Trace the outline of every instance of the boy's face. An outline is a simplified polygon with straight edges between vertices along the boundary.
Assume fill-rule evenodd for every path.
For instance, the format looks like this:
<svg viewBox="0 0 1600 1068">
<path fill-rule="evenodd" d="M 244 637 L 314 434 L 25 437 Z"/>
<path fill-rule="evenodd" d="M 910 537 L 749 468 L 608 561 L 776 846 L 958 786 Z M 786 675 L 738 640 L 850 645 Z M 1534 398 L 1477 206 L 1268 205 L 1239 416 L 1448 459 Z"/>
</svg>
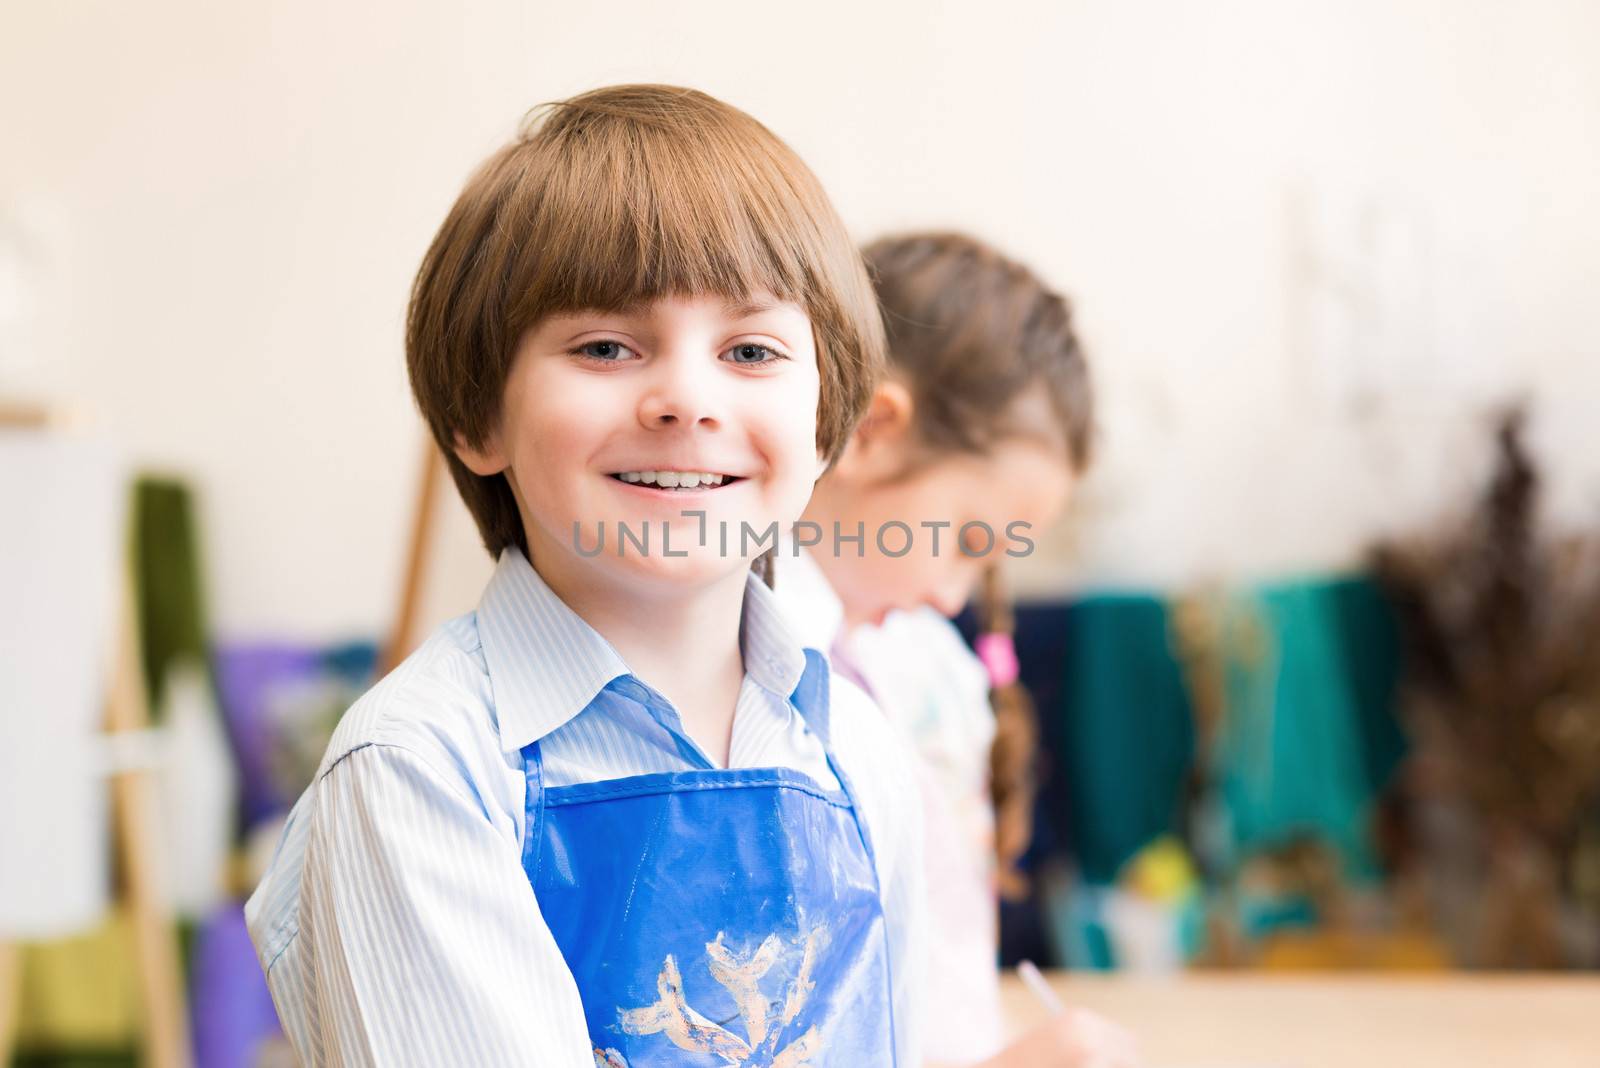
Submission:
<svg viewBox="0 0 1600 1068">
<path fill-rule="evenodd" d="M 824 466 L 815 442 L 820 380 L 811 320 L 800 306 L 757 293 L 744 303 L 717 296 L 670 297 L 624 312 L 579 312 L 547 317 L 523 335 L 507 380 L 499 428 L 482 450 L 457 449 L 464 462 L 479 475 L 504 471 L 518 500 L 531 554 L 542 571 L 603 573 L 662 586 L 703 584 L 747 568 L 759 551 L 754 541 L 773 521 L 785 528 L 800 515 Z M 741 544 L 742 524 L 752 530 L 748 553 Z M 621 525 L 632 535 L 618 552 Z M 727 554 L 720 550 L 723 529 L 727 530 Z M 684 511 L 706 512 L 703 521 Z"/>
</svg>

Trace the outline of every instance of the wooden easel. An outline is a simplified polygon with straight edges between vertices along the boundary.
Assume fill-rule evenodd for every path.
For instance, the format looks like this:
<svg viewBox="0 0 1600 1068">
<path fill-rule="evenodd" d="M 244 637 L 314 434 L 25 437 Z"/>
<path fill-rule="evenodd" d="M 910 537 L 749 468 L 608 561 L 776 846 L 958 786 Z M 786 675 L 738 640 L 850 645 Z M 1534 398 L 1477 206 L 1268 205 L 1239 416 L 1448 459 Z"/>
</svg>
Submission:
<svg viewBox="0 0 1600 1068">
<path fill-rule="evenodd" d="M 151 776 L 146 768 L 117 769 L 110 777 L 114 838 L 133 930 L 135 959 L 142 1001 L 144 1064 L 152 1068 L 189 1068 L 193 1063 L 186 996 L 175 921 L 161 903 L 156 884 L 154 813 Z M 117 619 L 104 726 L 109 735 L 130 734 L 148 729 L 149 717 L 140 653 L 131 564 L 125 557 L 121 571 Z M 20 994 L 20 953 L 18 945 L 0 940 L 0 1068 L 10 1064 L 16 1037 L 15 1013 Z M 0 401 L 0 429 L 45 430 L 70 423 L 65 414 L 41 405 Z"/>
<path fill-rule="evenodd" d="M 424 581 L 433 544 L 438 486 L 443 468 L 443 458 L 431 436 L 424 440 L 424 454 L 400 599 L 385 647 L 381 652 L 377 675 L 385 675 L 401 662 L 416 644 L 417 619 Z"/>
</svg>

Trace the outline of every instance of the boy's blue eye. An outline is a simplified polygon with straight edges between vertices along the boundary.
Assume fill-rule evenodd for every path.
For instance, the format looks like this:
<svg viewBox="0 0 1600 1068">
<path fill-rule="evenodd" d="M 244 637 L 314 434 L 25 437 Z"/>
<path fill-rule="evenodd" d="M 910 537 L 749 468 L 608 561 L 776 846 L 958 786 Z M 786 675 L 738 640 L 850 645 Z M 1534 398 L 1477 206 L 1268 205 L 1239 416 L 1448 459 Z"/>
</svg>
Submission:
<svg viewBox="0 0 1600 1068">
<path fill-rule="evenodd" d="M 774 361 L 785 358 L 782 354 L 767 346 L 751 343 L 742 343 L 734 346 L 727 351 L 730 361 L 737 364 L 757 364 Z"/>
<path fill-rule="evenodd" d="M 625 358 L 625 354 L 631 351 L 624 344 L 611 340 L 597 340 L 585 344 L 576 349 L 576 353 L 596 360 L 612 362 L 618 361 Z"/>
</svg>

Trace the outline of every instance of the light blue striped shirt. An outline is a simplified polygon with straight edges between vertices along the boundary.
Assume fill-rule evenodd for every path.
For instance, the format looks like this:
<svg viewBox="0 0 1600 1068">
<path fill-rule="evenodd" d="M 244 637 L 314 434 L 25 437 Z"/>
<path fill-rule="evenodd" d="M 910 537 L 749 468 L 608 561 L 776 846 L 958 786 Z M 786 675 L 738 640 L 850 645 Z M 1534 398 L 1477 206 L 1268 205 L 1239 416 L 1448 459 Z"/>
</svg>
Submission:
<svg viewBox="0 0 1600 1068">
<path fill-rule="evenodd" d="M 269 870 L 245 907 L 248 925 L 286 1033 L 302 1061 L 310 1065 L 521 1065 L 590 1068 L 595 1064 L 574 979 L 543 920 L 521 861 L 526 782 L 520 750 L 539 739 L 548 784 L 558 785 L 713 766 L 666 702 L 631 674 L 615 649 L 557 597 L 516 549 L 504 551 L 476 611 L 448 622 L 345 713 L 312 785 L 293 807 Z M 858 688 L 834 674 L 825 740 L 812 731 L 790 700 L 806 662 L 769 589 L 752 574 L 746 588 L 740 632 L 745 671 L 733 723 L 729 767 L 791 767 L 834 787 L 823 747 L 826 741 L 853 786 L 875 849 L 888 933 L 899 1048 L 915 1066 L 924 947 L 920 808 L 910 757 L 896 731 Z"/>
</svg>

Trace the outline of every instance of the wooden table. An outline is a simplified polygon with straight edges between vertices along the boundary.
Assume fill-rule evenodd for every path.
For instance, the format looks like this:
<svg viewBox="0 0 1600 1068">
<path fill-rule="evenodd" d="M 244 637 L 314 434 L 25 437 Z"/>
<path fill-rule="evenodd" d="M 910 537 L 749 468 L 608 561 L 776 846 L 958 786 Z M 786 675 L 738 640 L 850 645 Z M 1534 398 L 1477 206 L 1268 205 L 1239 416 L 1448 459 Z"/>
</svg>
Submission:
<svg viewBox="0 0 1600 1068">
<path fill-rule="evenodd" d="M 1414 977 L 1191 973 L 1165 980 L 1055 972 L 1048 977 L 1062 1001 L 1105 1014 L 1138 1034 L 1148 1068 L 1596 1068 L 1600 1068 L 1600 976 L 1431 975 Z M 1046 1018 L 1046 1009 L 1013 974 L 1002 981 L 1007 1021 L 1017 1033 Z"/>
</svg>

